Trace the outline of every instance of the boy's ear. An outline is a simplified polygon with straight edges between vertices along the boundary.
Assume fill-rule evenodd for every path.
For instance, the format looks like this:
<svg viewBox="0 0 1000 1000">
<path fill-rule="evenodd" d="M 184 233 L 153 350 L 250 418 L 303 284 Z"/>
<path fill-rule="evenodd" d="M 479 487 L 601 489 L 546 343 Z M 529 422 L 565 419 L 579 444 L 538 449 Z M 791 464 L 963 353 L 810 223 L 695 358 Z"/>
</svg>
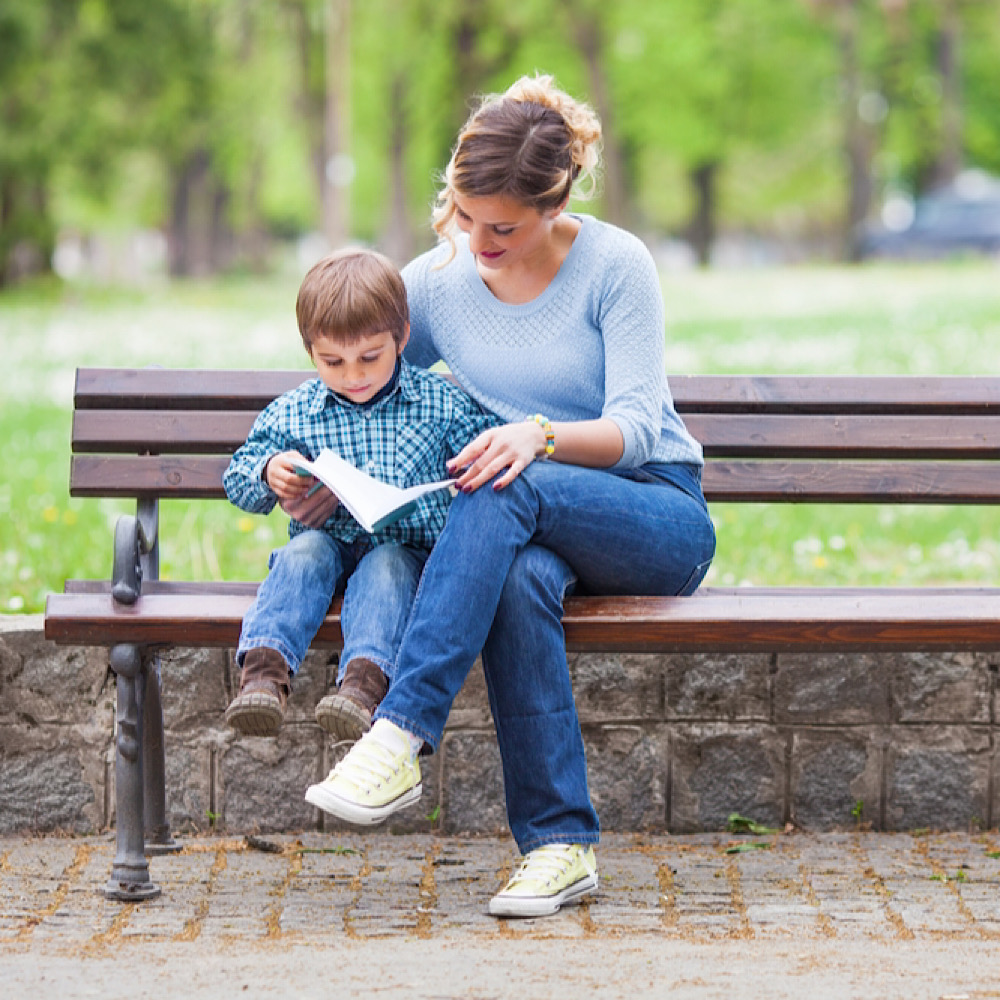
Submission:
<svg viewBox="0 0 1000 1000">
<path fill-rule="evenodd" d="M 403 330 L 403 334 L 397 346 L 397 356 L 400 355 L 408 342 L 410 331 L 410 326 L 409 322 L 406 322 Z"/>
</svg>

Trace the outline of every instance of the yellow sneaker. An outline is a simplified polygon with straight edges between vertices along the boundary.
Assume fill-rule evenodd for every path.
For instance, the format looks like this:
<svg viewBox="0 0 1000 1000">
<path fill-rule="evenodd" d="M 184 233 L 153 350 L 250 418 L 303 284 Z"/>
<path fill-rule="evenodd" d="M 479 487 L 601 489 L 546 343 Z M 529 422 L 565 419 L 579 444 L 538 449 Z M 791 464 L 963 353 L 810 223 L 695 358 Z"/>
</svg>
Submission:
<svg viewBox="0 0 1000 1000">
<path fill-rule="evenodd" d="M 594 847 L 577 844 L 553 844 L 544 846 L 528 853 L 523 859 L 520 867 L 503 890 L 493 897 L 489 905 L 489 911 L 493 916 L 514 917 L 535 917 L 553 914 L 563 905 L 578 902 L 583 896 L 596 891 L 598 880 Z"/>
<path fill-rule="evenodd" d="M 345 821 L 360 825 L 373 825 L 383 821 L 394 812 L 417 801 L 421 797 L 422 789 L 419 764 L 406 733 L 389 721 L 380 719 L 351 749 L 333 769 L 325 780 L 308 788 L 305 797 L 309 803 Z"/>
</svg>

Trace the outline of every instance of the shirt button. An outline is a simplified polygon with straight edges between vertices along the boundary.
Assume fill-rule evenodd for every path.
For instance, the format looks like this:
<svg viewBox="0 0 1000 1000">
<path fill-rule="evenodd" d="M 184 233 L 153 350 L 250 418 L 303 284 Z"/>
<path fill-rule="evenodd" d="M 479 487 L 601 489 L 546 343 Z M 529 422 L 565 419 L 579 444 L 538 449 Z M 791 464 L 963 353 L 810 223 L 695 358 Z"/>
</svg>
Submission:
<svg viewBox="0 0 1000 1000">
<path fill-rule="evenodd" d="M 364 418 L 367 420 L 371 418 L 371 410 L 367 409 L 363 411 Z"/>
<path fill-rule="evenodd" d="M 374 472 L 376 468 L 374 461 L 369 461 L 367 464 L 367 468 L 370 473 Z"/>
</svg>

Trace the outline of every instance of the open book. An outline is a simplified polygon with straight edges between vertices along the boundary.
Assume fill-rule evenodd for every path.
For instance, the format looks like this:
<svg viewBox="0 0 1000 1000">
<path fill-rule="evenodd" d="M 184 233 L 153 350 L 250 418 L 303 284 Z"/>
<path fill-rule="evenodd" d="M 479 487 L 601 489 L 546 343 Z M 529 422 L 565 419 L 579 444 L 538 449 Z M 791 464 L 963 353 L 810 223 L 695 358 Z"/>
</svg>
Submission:
<svg viewBox="0 0 1000 1000">
<path fill-rule="evenodd" d="M 455 481 L 451 479 L 417 485 L 405 489 L 374 479 L 352 465 L 330 449 L 323 449 L 314 461 L 296 462 L 296 470 L 304 474 L 311 474 L 329 488 L 349 512 L 367 532 L 374 533 L 413 511 L 419 498 L 428 493 L 450 486 Z"/>
</svg>

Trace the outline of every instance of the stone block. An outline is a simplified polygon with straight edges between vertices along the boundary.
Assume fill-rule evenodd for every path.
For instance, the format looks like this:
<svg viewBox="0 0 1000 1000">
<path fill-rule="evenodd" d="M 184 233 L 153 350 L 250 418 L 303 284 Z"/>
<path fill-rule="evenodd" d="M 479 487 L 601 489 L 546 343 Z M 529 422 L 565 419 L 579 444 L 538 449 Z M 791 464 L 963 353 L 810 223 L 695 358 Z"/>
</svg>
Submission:
<svg viewBox="0 0 1000 1000">
<path fill-rule="evenodd" d="M 220 819 L 228 830 L 241 833 L 257 831 L 266 832 L 292 831 L 315 828 L 317 820 L 315 808 L 304 801 L 307 786 L 325 776 L 322 769 L 323 733 L 319 728 L 286 724 L 276 738 L 233 738 L 217 756 L 217 800 Z"/>
<path fill-rule="evenodd" d="M 887 827 L 891 830 L 909 830 L 921 828 L 953 830 L 985 825 L 989 817 L 990 760 L 991 752 L 989 731 L 985 728 L 958 726 L 915 726 L 894 729 L 892 743 L 887 751 Z"/>
<path fill-rule="evenodd" d="M 860 822 L 879 823 L 882 753 L 872 730 L 805 730 L 794 733 L 791 769 L 791 820 L 799 826 L 812 832 L 850 828 Z M 862 810 L 860 818 L 852 813 L 860 801 Z"/>
<path fill-rule="evenodd" d="M 495 833 L 504 831 L 507 827 L 502 767 L 497 741 L 494 732 L 447 732 L 445 736 L 442 749 L 442 829 L 449 834 L 470 832 L 479 833 Z"/>
<path fill-rule="evenodd" d="M 741 654 L 737 655 L 674 655 L 664 658 L 666 665 L 666 714 L 668 719 L 714 721 L 767 721 L 771 715 L 768 685 L 771 657 L 765 654 Z"/>
<path fill-rule="evenodd" d="M 336 680 L 339 658 L 338 654 L 329 650 L 319 649 L 310 651 L 304 659 L 292 683 L 292 692 L 287 704 L 286 721 L 290 723 L 301 723 L 318 729 L 315 719 L 315 706 L 329 692 L 336 690 Z M 238 676 L 235 680 L 238 689 Z"/>
<path fill-rule="evenodd" d="M 569 655 L 568 661 L 574 695 L 581 723 L 601 723 L 661 719 L 663 714 L 663 677 L 665 656 L 645 654 L 586 653 Z"/>
<path fill-rule="evenodd" d="M 104 648 L 59 646 L 43 638 L 41 616 L 0 616 L 0 719 L 9 722 L 20 721 L 30 725 L 65 724 L 88 724 L 106 696 L 114 697 L 114 686 L 108 676 L 108 653 Z"/>
<path fill-rule="evenodd" d="M 160 672 L 161 694 L 165 730 L 178 731 L 201 730 L 222 724 L 223 714 L 228 703 L 226 659 L 228 652 L 220 649 L 179 647 L 165 650 L 160 655 Z"/>
<path fill-rule="evenodd" d="M 924 653 L 886 654 L 883 660 L 891 671 L 893 715 L 897 722 L 916 722 L 989 723 L 991 684 L 988 656 L 967 652 L 926 652 Z"/>
<path fill-rule="evenodd" d="M 889 669 L 881 655 L 861 654 L 789 654 L 778 656 L 776 675 L 774 679 L 774 718 L 776 723 L 803 724 L 879 725 L 890 722 Z"/>
<path fill-rule="evenodd" d="M 785 738 L 773 726 L 762 724 L 704 724 L 676 726 L 672 734 L 670 748 L 671 800 L 669 804 L 668 824 L 672 832 L 682 833 L 724 829 L 729 813 L 736 812 L 767 825 L 780 825 L 784 815 Z"/>
<path fill-rule="evenodd" d="M 172 833 L 178 835 L 202 832 L 212 827 L 214 814 L 212 796 L 214 780 L 212 773 L 214 740 L 204 734 L 183 740 L 171 739 L 165 750 L 165 775 L 167 815 Z"/>
<path fill-rule="evenodd" d="M 462 688 L 452 705 L 447 724 L 447 729 L 483 729 L 492 727 L 492 720 L 484 674 L 481 660 L 477 659 L 469 673 Z"/>
<path fill-rule="evenodd" d="M 16 754 L 0 754 L 0 835 L 29 832 L 38 833 L 56 830 L 77 833 L 93 833 L 103 825 L 103 761 L 88 768 L 79 749 L 41 749 L 27 750 L 22 747 Z"/>
<path fill-rule="evenodd" d="M 584 735 L 587 755 L 589 791 L 604 831 L 664 830 L 666 826 L 667 739 L 665 727 L 648 728 L 628 725 L 585 726 Z"/>
</svg>

